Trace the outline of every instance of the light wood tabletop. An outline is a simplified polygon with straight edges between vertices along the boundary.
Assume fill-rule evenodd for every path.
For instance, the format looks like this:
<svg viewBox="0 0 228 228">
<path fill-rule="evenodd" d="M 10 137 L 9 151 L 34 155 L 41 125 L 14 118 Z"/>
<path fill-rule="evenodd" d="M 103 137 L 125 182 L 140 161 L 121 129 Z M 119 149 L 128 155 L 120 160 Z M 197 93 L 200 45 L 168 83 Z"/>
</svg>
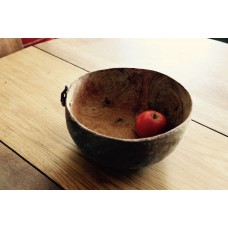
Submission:
<svg viewBox="0 0 228 228">
<path fill-rule="evenodd" d="M 3 152 L 17 154 L 56 184 L 65 189 L 228 189 L 228 112 L 227 103 L 228 97 L 227 84 L 228 80 L 227 73 L 228 46 L 215 41 L 205 39 L 195 40 L 101 39 L 57 39 L 36 46 L 27 48 L 0 59 L 0 102 L 1 106 L 0 113 L 0 139 L 3 144 L 0 148 Z M 169 75 L 183 84 L 189 90 L 193 97 L 193 115 L 184 137 L 173 153 L 159 163 L 139 170 L 124 172 L 109 170 L 97 166 L 89 162 L 79 154 L 77 149 L 67 130 L 64 111 L 60 103 L 60 95 L 65 85 L 69 85 L 78 77 L 89 71 L 120 66 L 153 69 Z M 10 186 L 5 184 L 6 178 L 0 179 L 0 186 Z M 12 150 L 2 150 L 6 146 Z"/>
<path fill-rule="evenodd" d="M 48 43 L 40 43 L 37 47 L 51 54 L 67 61 L 85 70 L 90 71 L 113 67 L 131 67 L 152 69 L 168 75 L 180 82 L 189 90 L 193 98 L 194 107 L 193 112 L 193 120 L 201 123 L 228 136 L 228 133 L 228 76 L 228 45 L 214 40 L 206 39 L 58 39 Z"/>
</svg>

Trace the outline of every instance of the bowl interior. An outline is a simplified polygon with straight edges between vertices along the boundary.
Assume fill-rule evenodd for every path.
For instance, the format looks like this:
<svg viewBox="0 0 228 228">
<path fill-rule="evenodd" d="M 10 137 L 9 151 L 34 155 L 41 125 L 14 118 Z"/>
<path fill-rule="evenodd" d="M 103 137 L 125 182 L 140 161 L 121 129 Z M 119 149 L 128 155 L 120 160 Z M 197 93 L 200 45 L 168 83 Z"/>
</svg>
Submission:
<svg viewBox="0 0 228 228">
<path fill-rule="evenodd" d="M 171 130 L 185 121 L 190 114 L 192 106 L 191 97 L 184 87 L 174 80 L 163 74 L 154 71 L 148 70 L 129 68 L 115 68 L 89 73 L 74 82 L 71 87 L 69 92 L 70 100 L 68 98 L 70 111 L 76 120 L 86 127 L 98 133 L 116 138 L 133 139 L 137 138 L 135 131 L 135 119 L 138 114 L 146 110 L 153 109 L 163 113 L 166 117 L 168 122 L 168 126 L 167 130 Z"/>
</svg>

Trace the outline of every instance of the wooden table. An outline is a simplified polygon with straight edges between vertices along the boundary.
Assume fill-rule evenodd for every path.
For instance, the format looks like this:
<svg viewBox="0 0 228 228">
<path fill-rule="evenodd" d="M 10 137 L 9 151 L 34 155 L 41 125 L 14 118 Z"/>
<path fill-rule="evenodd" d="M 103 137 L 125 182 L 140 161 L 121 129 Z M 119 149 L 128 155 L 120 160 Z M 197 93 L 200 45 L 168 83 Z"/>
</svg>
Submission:
<svg viewBox="0 0 228 228">
<path fill-rule="evenodd" d="M 39 185 L 43 189 L 183 189 L 228 189 L 228 57 L 228 45 L 210 39 L 57 39 L 31 47 L 0 59 L 0 84 L 1 88 L 0 101 L 1 106 L 0 113 L 0 147 L 3 159 L 8 154 L 24 161 L 29 168 L 24 168 L 22 172 L 18 174 L 10 159 L 0 162 L 8 165 L 8 169 L 0 167 L 0 175 L 13 178 L 0 178 L 0 188 L 20 188 L 10 183 L 17 178 L 19 183 L 25 177 L 21 173 L 36 180 L 38 184 L 30 182 L 19 187 L 34 189 Z M 77 153 L 77 149 L 67 130 L 65 121 L 64 110 L 59 101 L 60 95 L 65 85 L 69 85 L 78 77 L 87 72 L 111 67 L 134 67 L 152 69 L 167 74 L 182 83 L 190 92 L 193 98 L 193 114 L 192 119 L 184 137 L 174 152 L 164 160 L 154 165 L 135 171 L 121 173 L 97 167 L 86 160 Z M 22 166 L 17 162 L 18 170 Z M 34 174 L 31 170 L 40 174 Z"/>
</svg>

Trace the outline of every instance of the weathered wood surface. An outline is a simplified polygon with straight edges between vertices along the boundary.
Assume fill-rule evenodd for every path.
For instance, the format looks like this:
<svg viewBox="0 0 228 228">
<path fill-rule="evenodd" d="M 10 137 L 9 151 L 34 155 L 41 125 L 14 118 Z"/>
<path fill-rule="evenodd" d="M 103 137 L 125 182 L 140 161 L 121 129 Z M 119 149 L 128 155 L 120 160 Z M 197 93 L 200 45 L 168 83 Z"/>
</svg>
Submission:
<svg viewBox="0 0 228 228">
<path fill-rule="evenodd" d="M 191 122 L 182 141 L 173 153 L 164 160 L 153 166 L 133 172 L 123 173 L 114 172 L 102 169 L 95 166 L 86 160 L 77 153 L 77 149 L 68 132 L 66 126 L 64 110 L 60 103 L 60 94 L 66 85 L 68 85 L 86 72 L 74 66 L 33 47 L 31 47 L 8 56 L 0 60 L 0 102 L 1 106 L 0 113 L 0 139 L 36 167 L 64 188 L 69 189 L 228 189 L 228 169 L 227 171 L 228 157 L 227 151 L 228 145 L 228 141 L 226 137 L 196 123 Z"/>
<path fill-rule="evenodd" d="M 50 42 L 37 45 L 37 47 L 58 57 L 89 71 L 93 71 L 107 68 L 118 67 L 130 67 L 150 69 L 166 74 L 170 76 L 185 86 L 190 92 L 193 98 L 193 119 L 200 123 L 224 134 L 228 136 L 228 71 L 228 44 L 209 39 L 57 39 Z"/>
</svg>

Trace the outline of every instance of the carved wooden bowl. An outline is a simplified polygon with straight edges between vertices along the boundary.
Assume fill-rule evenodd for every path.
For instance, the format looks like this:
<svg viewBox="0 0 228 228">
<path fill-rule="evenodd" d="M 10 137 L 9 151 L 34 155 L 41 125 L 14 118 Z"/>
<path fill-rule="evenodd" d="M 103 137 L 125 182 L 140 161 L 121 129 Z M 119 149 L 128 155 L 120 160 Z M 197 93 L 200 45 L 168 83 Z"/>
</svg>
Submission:
<svg viewBox="0 0 228 228">
<path fill-rule="evenodd" d="M 67 127 L 71 136 L 83 155 L 88 159 L 103 166 L 119 169 L 132 169 L 141 167 L 159 162 L 172 152 L 180 140 L 189 122 L 192 108 L 192 103 L 191 98 L 187 90 L 180 84 L 171 78 L 163 74 L 150 70 L 130 68 L 114 68 L 112 69 L 102 70 L 86 74 L 75 81 L 62 94 L 62 102 L 65 106 Z M 135 132 L 135 116 L 148 109 L 153 109 L 162 113 L 166 116 L 168 123 L 168 130 L 164 133 L 153 137 L 145 138 L 138 138 Z"/>
</svg>

